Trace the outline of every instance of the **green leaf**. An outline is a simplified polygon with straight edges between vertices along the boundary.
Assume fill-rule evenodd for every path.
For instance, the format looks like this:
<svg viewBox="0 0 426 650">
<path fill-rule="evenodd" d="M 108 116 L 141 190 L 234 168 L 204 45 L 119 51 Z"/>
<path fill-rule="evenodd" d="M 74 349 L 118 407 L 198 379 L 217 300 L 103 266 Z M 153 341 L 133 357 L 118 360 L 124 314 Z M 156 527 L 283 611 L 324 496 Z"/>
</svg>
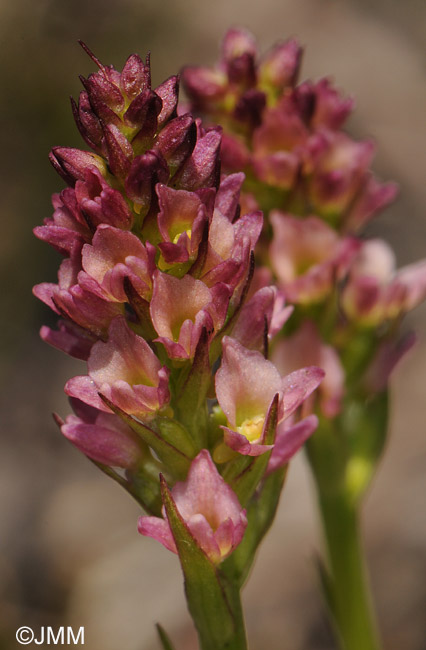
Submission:
<svg viewBox="0 0 426 650">
<path fill-rule="evenodd" d="M 177 548 L 184 576 L 186 594 L 190 613 L 193 618 L 199 634 L 203 650 L 218 650 L 226 647 L 227 642 L 233 637 L 235 625 L 230 606 L 216 568 L 197 543 L 177 509 L 170 491 L 163 477 L 161 477 L 161 489 L 163 502 L 168 520 Z"/>
<path fill-rule="evenodd" d="M 282 489 L 287 472 L 287 466 L 277 470 L 265 479 L 260 490 L 251 501 L 247 511 L 248 525 L 242 541 L 229 558 L 224 561 L 221 570 L 233 581 L 242 586 L 248 574 L 254 560 L 257 549 L 273 522 L 279 502 Z"/>
<path fill-rule="evenodd" d="M 172 644 L 170 639 L 162 626 L 158 623 L 156 625 L 157 630 L 163 649 L 164 650 L 174 650 L 174 648 Z"/>
</svg>

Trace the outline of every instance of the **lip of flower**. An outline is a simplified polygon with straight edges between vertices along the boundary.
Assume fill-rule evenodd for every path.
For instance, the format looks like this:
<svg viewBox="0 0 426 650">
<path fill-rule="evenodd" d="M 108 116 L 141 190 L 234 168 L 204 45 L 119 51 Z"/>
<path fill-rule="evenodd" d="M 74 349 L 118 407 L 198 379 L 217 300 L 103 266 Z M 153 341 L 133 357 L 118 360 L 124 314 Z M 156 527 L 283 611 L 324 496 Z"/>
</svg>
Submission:
<svg viewBox="0 0 426 650">
<path fill-rule="evenodd" d="M 263 445 L 267 416 L 275 395 L 279 395 L 278 423 L 290 416 L 319 384 L 324 377 L 324 373 L 320 368 L 312 367 L 293 372 L 288 376 L 282 378 L 275 366 L 258 352 L 244 348 L 240 343 L 229 337 L 224 337 L 222 343 L 223 353 L 222 362 L 215 379 L 217 400 L 228 420 L 228 426 L 224 426 L 224 442 L 234 450 L 244 455 L 259 455 L 271 449 L 270 445 Z"/>
<path fill-rule="evenodd" d="M 125 412 L 144 418 L 149 417 L 168 402 L 170 398 L 168 385 L 169 371 L 159 360 L 146 342 L 129 328 L 123 317 L 117 317 L 112 322 L 109 329 L 109 337 L 106 343 L 99 341 L 92 347 L 88 361 L 88 376 L 75 377 L 68 381 L 64 390 L 69 396 L 74 397 L 102 411 L 110 411 L 98 394 L 101 393 L 113 404 Z"/>
<path fill-rule="evenodd" d="M 186 481 L 177 483 L 172 489 L 171 494 L 179 513 L 197 544 L 215 564 L 219 563 L 227 557 L 242 540 L 247 524 L 246 511 L 242 509 L 237 497 L 220 475 L 211 459 L 209 452 L 204 448 L 192 462 Z M 138 528 L 140 533 L 154 538 L 161 542 L 168 550 L 177 553 L 177 548 L 165 512 L 163 512 L 164 519 L 153 517 L 139 517 Z"/>
</svg>

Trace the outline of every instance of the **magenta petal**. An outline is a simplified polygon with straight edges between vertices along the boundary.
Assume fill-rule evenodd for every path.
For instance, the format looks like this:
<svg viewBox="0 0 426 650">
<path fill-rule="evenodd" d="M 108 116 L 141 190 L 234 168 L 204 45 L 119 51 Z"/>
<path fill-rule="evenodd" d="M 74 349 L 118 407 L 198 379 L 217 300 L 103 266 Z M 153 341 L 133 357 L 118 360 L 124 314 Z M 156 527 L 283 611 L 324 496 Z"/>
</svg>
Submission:
<svg viewBox="0 0 426 650">
<path fill-rule="evenodd" d="M 99 390 L 94 381 L 88 376 L 78 376 L 70 379 L 68 381 L 65 385 L 64 390 L 66 394 L 100 410 L 110 413 L 110 409 L 105 404 L 99 396 Z"/>
<path fill-rule="evenodd" d="M 58 320 L 58 330 L 56 331 L 44 325 L 40 331 L 40 336 L 43 340 L 56 348 L 63 351 L 73 357 L 87 361 L 92 347 L 96 339 L 84 330 L 70 322 Z"/>
<path fill-rule="evenodd" d="M 221 561 L 221 551 L 215 539 L 215 535 L 205 516 L 200 513 L 196 513 L 189 517 L 189 518 L 186 522 L 191 533 L 199 545 L 212 561 L 217 562 Z"/>
<path fill-rule="evenodd" d="M 318 424 L 318 419 L 315 415 L 311 415 L 292 426 L 286 427 L 285 423 L 281 424 L 278 429 L 274 448 L 269 461 L 267 469 L 267 475 L 286 464 L 296 453 L 317 428 Z"/>
<path fill-rule="evenodd" d="M 217 209 L 232 222 L 234 220 L 239 202 L 240 192 L 245 176 L 242 172 L 239 173 L 231 174 L 222 180 L 218 189 L 215 202 L 215 208 Z"/>
<path fill-rule="evenodd" d="M 161 543 L 169 550 L 177 554 L 177 549 L 168 522 L 161 518 L 149 516 L 141 516 L 138 521 L 138 532 L 143 535 L 151 537 Z"/>
<path fill-rule="evenodd" d="M 107 416 L 102 419 L 101 413 L 94 424 L 89 424 L 74 416 L 68 416 L 66 422 L 61 428 L 63 435 L 85 454 L 94 460 L 103 464 L 115 467 L 130 468 L 136 466 L 141 456 L 141 448 L 130 430 L 126 433 L 117 417 L 118 424 Z"/>
<path fill-rule="evenodd" d="M 326 373 L 320 368 L 313 366 L 294 371 L 282 379 L 283 400 L 284 408 L 284 419 L 293 413 L 312 392 L 318 387 Z"/>
</svg>

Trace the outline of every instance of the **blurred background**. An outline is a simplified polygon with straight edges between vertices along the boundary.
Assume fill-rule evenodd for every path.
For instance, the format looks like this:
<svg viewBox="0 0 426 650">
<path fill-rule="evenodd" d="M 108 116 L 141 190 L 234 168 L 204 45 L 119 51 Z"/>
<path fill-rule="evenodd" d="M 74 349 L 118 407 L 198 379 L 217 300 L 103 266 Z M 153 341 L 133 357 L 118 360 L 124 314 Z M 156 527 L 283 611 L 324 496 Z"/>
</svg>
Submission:
<svg viewBox="0 0 426 650">
<path fill-rule="evenodd" d="M 16 649 L 15 630 L 21 626 L 84 626 L 87 650 L 159 650 L 153 623 L 160 620 L 181 650 L 197 647 L 185 608 L 178 559 L 152 540 L 139 537 L 136 531 L 138 507 L 60 436 L 49 414 L 54 410 L 65 416 L 69 409 L 62 391 L 66 379 L 83 371 L 80 363 L 48 347 L 37 338 L 40 325 L 53 322 L 50 312 L 31 296 L 31 285 L 43 281 L 55 281 L 59 255 L 33 237 L 31 229 L 51 213 L 50 194 L 64 187 L 46 159 L 51 145 L 83 146 L 72 120 L 68 95 L 79 95 L 78 74 L 87 75 L 94 67 L 76 42 L 82 38 L 104 62 L 121 68 L 130 52 L 151 53 L 155 85 L 187 63 L 210 64 L 216 59 L 219 41 L 229 25 L 244 25 L 255 33 L 263 50 L 279 39 L 295 35 L 306 46 L 302 77 L 333 76 L 338 86 L 358 100 L 349 130 L 358 137 L 374 136 L 379 146 L 374 169 L 384 179 L 394 179 L 402 186 L 398 202 L 375 221 L 371 229 L 394 245 L 401 265 L 426 255 L 425 185 L 426 154 L 424 54 L 426 6 L 422 0 L 270 0 L 249 4 L 241 0 L 216 0 L 212 3 L 164 0 L 0 0 L 1 131 L 1 315 L 0 402 L 1 412 L 0 467 L 0 650 Z M 424 387 L 426 379 L 426 309 L 419 308 L 403 325 L 418 330 L 419 344 L 394 375 L 392 419 L 388 448 L 366 503 L 364 522 L 371 578 L 386 650 L 426 650 L 426 449 Z M 274 529 L 264 544 L 244 597 L 252 650 L 330 650 L 334 648 L 316 578 L 315 559 L 321 546 L 321 536 L 312 501 L 312 488 L 302 455 L 293 462 Z"/>
</svg>

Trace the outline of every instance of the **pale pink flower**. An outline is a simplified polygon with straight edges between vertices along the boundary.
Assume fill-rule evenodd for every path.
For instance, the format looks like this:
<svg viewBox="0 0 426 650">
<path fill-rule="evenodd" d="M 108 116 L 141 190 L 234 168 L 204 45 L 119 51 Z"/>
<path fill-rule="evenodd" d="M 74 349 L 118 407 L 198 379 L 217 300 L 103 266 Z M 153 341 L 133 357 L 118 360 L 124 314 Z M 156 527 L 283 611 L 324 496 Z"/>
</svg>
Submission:
<svg viewBox="0 0 426 650">
<path fill-rule="evenodd" d="M 112 321 L 107 342 L 99 341 L 92 347 L 88 361 L 88 375 L 71 378 L 65 386 L 65 391 L 69 396 L 74 397 L 89 405 L 106 412 L 111 412 L 98 394 L 104 395 L 113 405 L 126 412 L 141 418 L 150 418 L 169 401 L 170 397 L 168 385 L 169 371 L 159 360 L 144 339 L 133 332 L 121 316 Z"/>
<path fill-rule="evenodd" d="M 224 442 L 234 450 L 244 455 L 259 455 L 271 449 L 270 445 L 263 444 L 266 431 L 267 417 L 276 394 L 278 394 L 278 423 L 289 417 L 319 385 L 324 375 L 323 371 L 316 367 L 307 367 L 282 377 L 272 362 L 267 360 L 257 351 L 247 349 L 231 337 L 224 337 L 222 344 L 223 352 L 222 362 L 215 379 L 216 393 L 219 404 L 227 419 L 228 425 L 224 428 Z"/>
<path fill-rule="evenodd" d="M 203 449 L 192 462 L 186 482 L 177 482 L 171 491 L 177 509 L 194 539 L 199 546 L 214 563 L 218 563 L 225 559 L 238 545 L 242 540 L 247 524 L 246 511 L 242 509 L 237 497 L 218 472 L 207 450 Z M 170 551 L 177 553 L 176 545 L 166 515 L 163 509 L 164 519 L 153 517 L 139 517 L 138 528 L 140 533 L 158 540 Z"/>
<path fill-rule="evenodd" d="M 298 218 L 278 211 L 273 211 L 270 216 L 274 234 L 270 249 L 272 266 L 277 276 L 279 285 L 283 290 L 288 301 L 303 304 L 321 301 L 330 293 L 336 282 L 344 273 L 359 245 L 353 238 L 342 238 L 329 226 L 317 217 Z"/>
</svg>

